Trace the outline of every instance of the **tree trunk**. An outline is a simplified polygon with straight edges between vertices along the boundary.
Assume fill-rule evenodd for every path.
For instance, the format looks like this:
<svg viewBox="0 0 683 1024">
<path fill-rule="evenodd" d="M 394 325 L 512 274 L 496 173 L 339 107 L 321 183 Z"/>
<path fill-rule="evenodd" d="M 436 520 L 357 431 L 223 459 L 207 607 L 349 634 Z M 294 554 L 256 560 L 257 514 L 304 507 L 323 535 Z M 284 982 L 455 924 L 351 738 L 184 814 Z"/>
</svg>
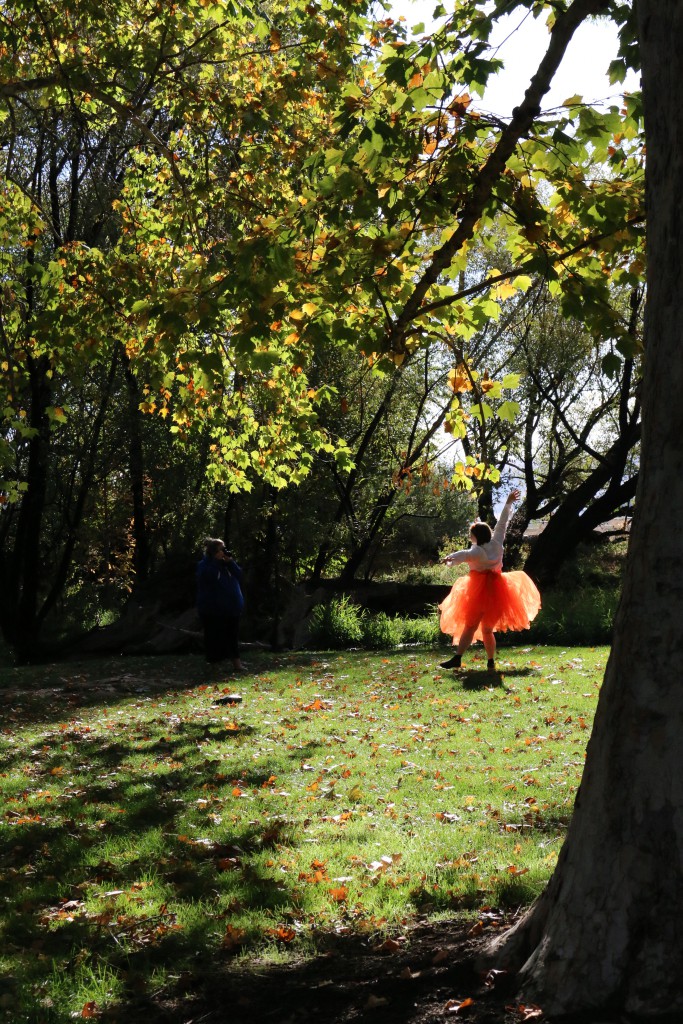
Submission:
<svg viewBox="0 0 683 1024">
<path fill-rule="evenodd" d="M 47 371 L 47 361 L 42 358 L 37 360 L 30 359 L 30 412 L 29 424 L 35 432 L 30 440 L 26 478 L 26 492 L 22 498 L 13 550 L 10 556 L 8 577 L 3 581 L 2 622 L 3 634 L 21 661 L 27 661 L 37 653 L 39 628 L 38 615 L 40 588 L 43 578 L 42 532 L 47 490 L 48 465 L 50 442 L 50 423 L 46 412 L 52 398 Z"/>
<path fill-rule="evenodd" d="M 514 930 L 491 947 L 499 962 L 519 971 L 523 998 L 535 1001 L 550 1015 L 615 1010 L 652 1018 L 668 1015 L 680 1020 L 683 1013 L 683 916 L 683 748 L 680 725 L 683 720 L 683 537 L 677 519 L 683 507 L 683 409 L 683 360 L 679 322 L 683 293 L 680 270 L 683 260 L 683 61 L 679 44 L 683 34 L 683 5 L 677 0 L 638 0 L 637 11 L 643 70 L 647 150 L 648 287 L 643 412 L 642 462 L 622 597 L 616 620 L 613 651 L 607 667 L 585 769 L 569 833 L 553 877 L 545 893 Z"/>
<path fill-rule="evenodd" d="M 122 349 L 124 370 L 127 389 L 129 412 L 129 467 L 131 494 L 133 507 L 133 537 L 134 541 L 133 564 L 135 575 L 135 586 L 138 587 L 147 581 L 150 561 L 150 551 L 146 517 L 145 488 L 145 472 L 144 455 L 139 406 L 141 397 L 137 380 L 128 357 Z"/>
<path fill-rule="evenodd" d="M 525 571 L 541 584 L 550 583 L 554 580 L 562 564 L 582 541 L 586 540 L 597 526 L 604 522 L 627 502 L 633 498 L 637 483 L 636 478 L 622 480 L 629 455 L 640 433 L 640 424 L 632 423 L 628 432 L 619 436 L 602 463 L 598 464 L 583 482 L 568 494 L 554 513 L 542 533 L 536 538 L 524 566 Z"/>
</svg>

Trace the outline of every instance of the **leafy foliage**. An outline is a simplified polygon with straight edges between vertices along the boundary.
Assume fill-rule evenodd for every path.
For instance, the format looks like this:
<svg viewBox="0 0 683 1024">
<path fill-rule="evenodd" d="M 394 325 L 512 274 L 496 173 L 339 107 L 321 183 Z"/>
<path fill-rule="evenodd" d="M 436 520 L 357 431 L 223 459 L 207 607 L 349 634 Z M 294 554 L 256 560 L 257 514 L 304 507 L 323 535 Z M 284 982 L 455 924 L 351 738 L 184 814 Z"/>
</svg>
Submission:
<svg viewBox="0 0 683 1024">
<path fill-rule="evenodd" d="M 458 3 L 430 35 L 412 40 L 392 18 L 373 18 L 370 4 L 274 0 L 266 11 L 229 0 L 194 0 L 168 9 L 154 0 L 112 0 L 102 8 L 85 2 L 37 16 L 28 0 L 13 0 L 0 24 L 0 114 L 4 155 L 0 227 L 3 300 L 0 460 L 3 503 L 19 505 L 2 525 L 8 577 L 2 614 L 4 633 L 16 647 L 31 651 L 43 622 L 74 577 L 73 565 L 105 454 L 111 409 L 126 392 L 133 570 L 142 581 L 151 561 L 142 434 L 152 417 L 180 447 L 179 467 L 197 458 L 205 482 L 232 492 L 249 491 L 257 478 L 276 491 L 303 481 L 321 458 L 328 461 L 344 504 L 360 473 L 349 439 L 334 429 L 334 408 L 350 399 L 322 369 L 331 350 L 387 378 L 425 351 L 450 377 L 439 415 L 449 436 L 463 446 L 452 477 L 455 486 L 490 494 L 501 473 L 475 424 L 509 426 L 518 413 L 515 376 L 477 363 L 473 341 L 543 278 L 567 314 L 579 317 L 601 341 L 611 340 L 610 365 L 638 345 L 614 292 L 636 286 L 643 274 L 641 111 L 637 94 L 607 109 L 592 108 L 573 96 L 556 112 L 541 111 L 543 93 L 581 19 L 608 9 L 623 28 L 613 75 L 635 59 L 626 4 L 597 2 L 512 4 L 550 17 L 550 53 L 508 124 L 478 109 L 476 98 L 498 65 L 488 41 L 500 4 L 485 14 L 475 2 Z M 59 484 L 58 436 L 68 419 L 84 415 L 85 394 L 97 378 L 103 390 L 63 514 L 51 533 L 59 535 L 57 564 L 44 581 L 35 555 L 50 517 L 47 497 Z M 367 556 L 388 503 L 432 458 L 416 435 L 363 525 L 345 571 Z M 474 257 L 475 242 L 496 248 L 503 239 L 505 259 L 496 266 Z"/>
</svg>

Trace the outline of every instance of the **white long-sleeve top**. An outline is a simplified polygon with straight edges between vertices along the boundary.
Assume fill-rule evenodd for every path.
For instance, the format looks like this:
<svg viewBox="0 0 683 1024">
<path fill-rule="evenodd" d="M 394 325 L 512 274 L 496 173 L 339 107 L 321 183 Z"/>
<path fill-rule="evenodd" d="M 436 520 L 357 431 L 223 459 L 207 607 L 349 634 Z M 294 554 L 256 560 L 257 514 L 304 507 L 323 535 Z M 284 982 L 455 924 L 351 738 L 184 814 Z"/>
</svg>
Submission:
<svg viewBox="0 0 683 1024">
<path fill-rule="evenodd" d="M 473 544 L 470 548 L 454 552 L 446 556 L 445 560 L 448 564 L 453 565 L 467 563 L 472 570 L 479 572 L 498 571 L 502 570 L 505 535 L 513 507 L 512 502 L 505 504 L 493 531 L 491 540 L 483 545 Z"/>
</svg>

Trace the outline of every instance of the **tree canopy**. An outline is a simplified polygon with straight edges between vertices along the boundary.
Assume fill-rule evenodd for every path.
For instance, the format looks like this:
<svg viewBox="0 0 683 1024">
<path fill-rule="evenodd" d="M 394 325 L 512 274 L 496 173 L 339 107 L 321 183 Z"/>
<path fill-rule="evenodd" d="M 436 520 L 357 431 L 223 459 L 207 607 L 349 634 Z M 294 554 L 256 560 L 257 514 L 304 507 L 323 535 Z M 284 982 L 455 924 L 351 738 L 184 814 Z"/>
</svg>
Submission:
<svg viewBox="0 0 683 1024">
<path fill-rule="evenodd" d="M 353 398 L 333 372 L 335 353 L 387 383 L 421 353 L 447 374 L 448 390 L 434 421 L 462 445 L 453 470 L 453 486 L 489 491 L 500 478 L 495 452 L 475 423 L 512 424 L 519 409 L 518 376 L 480 356 L 478 340 L 495 324 L 503 326 L 541 281 L 564 314 L 580 319 L 610 374 L 639 349 L 623 296 L 642 282 L 643 195 L 642 116 L 637 93 L 604 110 L 570 96 L 559 110 L 543 111 L 543 98 L 576 27 L 588 16 L 610 15 L 620 27 L 620 51 L 610 65 L 615 83 L 635 57 L 630 5 L 606 0 L 480 4 L 463 0 L 450 11 L 436 7 L 436 29 L 420 38 L 370 4 L 321 1 L 250 5 L 231 0 L 168 5 L 142 0 L 84 2 L 54 9 L 18 0 L 0 14 L 0 137 L 3 156 L 1 451 L 6 637 L 28 644 L 73 571 L 92 497 L 105 472 L 107 440 L 117 430 L 127 454 L 134 570 L 141 581 L 149 563 L 148 442 L 174 443 L 179 465 L 194 462 L 207 485 L 246 492 L 259 480 L 275 490 L 302 483 L 320 458 L 332 463 L 343 494 L 358 476 L 357 451 L 335 421 L 335 410 Z M 548 50 L 508 123 L 481 110 L 476 98 L 500 65 L 489 40 L 497 17 L 514 10 L 548 20 Z M 426 464 L 417 441 L 395 465 L 357 556 L 385 518 L 392 488 Z M 63 512 L 53 570 L 41 573 L 36 553 L 57 490 Z M 60 468 L 64 441 L 81 431 L 80 447 L 67 497 Z M 121 491 L 121 479 L 108 475 L 106 488 Z"/>
</svg>

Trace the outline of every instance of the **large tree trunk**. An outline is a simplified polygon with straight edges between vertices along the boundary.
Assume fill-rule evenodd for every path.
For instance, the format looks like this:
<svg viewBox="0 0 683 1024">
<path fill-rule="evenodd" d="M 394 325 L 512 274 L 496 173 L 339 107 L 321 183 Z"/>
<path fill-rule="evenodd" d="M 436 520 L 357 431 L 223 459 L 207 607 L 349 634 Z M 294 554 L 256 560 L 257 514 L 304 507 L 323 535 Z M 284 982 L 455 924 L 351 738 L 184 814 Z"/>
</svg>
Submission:
<svg viewBox="0 0 683 1024">
<path fill-rule="evenodd" d="M 607 669 L 573 820 L 554 875 L 545 893 L 517 927 L 495 945 L 497 958 L 520 972 L 523 996 L 555 1015 L 611 1008 L 648 1017 L 683 1015 L 683 975 L 680 968 L 683 945 L 683 687 L 683 537 L 678 520 L 683 509 L 683 359 L 680 322 L 683 294 L 683 61 L 679 44 L 683 36 L 683 4 L 678 0 L 638 0 L 637 11 L 642 53 L 647 145 L 649 267 L 643 412 L 642 464 L 622 598 L 616 621 L 613 650 Z"/>
</svg>

